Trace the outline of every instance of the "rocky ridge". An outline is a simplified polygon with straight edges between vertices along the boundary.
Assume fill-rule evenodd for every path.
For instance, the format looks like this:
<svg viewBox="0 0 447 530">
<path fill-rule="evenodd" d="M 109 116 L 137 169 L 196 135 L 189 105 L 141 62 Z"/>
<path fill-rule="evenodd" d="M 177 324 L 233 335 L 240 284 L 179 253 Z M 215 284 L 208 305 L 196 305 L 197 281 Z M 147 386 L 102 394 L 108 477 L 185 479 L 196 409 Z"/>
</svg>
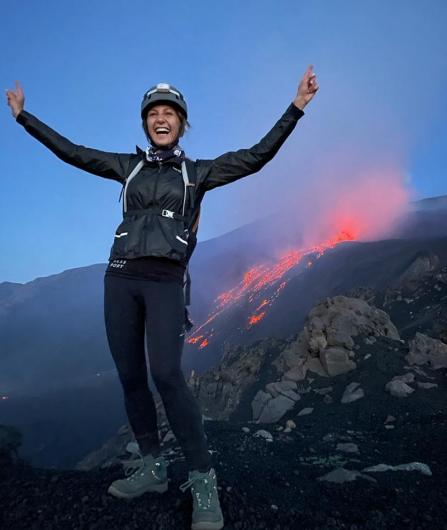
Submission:
<svg viewBox="0 0 447 530">
<path fill-rule="evenodd" d="M 228 528 L 284 529 L 303 528 L 328 529 L 445 528 L 447 498 L 445 437 L 447 422 L 445 409 L 447 365 L 447 270 L 429 265 L 437 261 L 421 258 L 423 265 L 401 283 L 381 293 L 369 288 L 323 300 L 310 313 L 304 330 L 288 340 L 267 339 L 248 346 L 227 348 L 218 366 L 201 375 L 192 373 L 187 381 L 203 407 L 205 427 L 219 480 L 220 496 Z M 185 476 L 185 462 L 159 403 L 158 408 L 163 451 L 170 462 L 170 492 L 161 498 L 148 494 L 128 505 L 102 494 L 110 481 L 122 474 L 119 463 L 126 451 L 136 450 L 130 430 L 124 425 L 116 437 L 85 459 L 72 471 L 33 470 L 25 465 L 3 466 L 15 472 L 0 476 L 0 523 L 13 528 L 155 528 L 188 528 L 190 501 L 180 499 L 175 487 Z M 45 507 L 44 498 L 52 497 L 52 504 Z"/>
</svg>

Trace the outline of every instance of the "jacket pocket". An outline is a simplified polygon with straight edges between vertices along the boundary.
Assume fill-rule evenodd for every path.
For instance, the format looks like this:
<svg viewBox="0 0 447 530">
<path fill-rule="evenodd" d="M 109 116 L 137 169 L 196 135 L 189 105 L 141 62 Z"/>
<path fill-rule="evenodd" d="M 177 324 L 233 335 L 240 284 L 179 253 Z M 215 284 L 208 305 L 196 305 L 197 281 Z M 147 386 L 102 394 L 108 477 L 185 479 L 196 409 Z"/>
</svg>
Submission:
<svg viewBox="0 0 447 530">
<path fill-rule="evenodd" d="M 141 233 L 145 223 L 145 216 L 131 216 L 125 218 L 116 229 L 112 251 L 115 256 L 131 257 L 138 254 L 138 249 L 140 242 Z"/>
<path fill-rule="evenodd" d="M 158 240 L 160 256 L 161 255 L 177 260 L 181 260 L 187 255 L 188 241 L 188 235 L 184 228 L 184 222 L 180 220 L 165 217 L 157 215 L 156 218 L 155 223 L 158 228 L 159 236 Z"/>
</svg>

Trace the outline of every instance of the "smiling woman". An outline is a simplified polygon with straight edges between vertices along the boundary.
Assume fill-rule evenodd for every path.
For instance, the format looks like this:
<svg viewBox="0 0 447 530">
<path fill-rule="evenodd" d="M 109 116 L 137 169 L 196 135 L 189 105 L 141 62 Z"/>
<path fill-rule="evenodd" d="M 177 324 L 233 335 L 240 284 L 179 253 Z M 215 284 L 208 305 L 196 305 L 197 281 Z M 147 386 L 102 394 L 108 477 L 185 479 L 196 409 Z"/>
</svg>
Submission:
<svg viewBox="0 0 447 530">
<path fill-rule="evenodd" d="M 183 135 L 185 131 L 189 126 L 187 119 L 187 105 L 181 93 L 174 87 L 165 83 L 160 83 L 148 90 L 143 99 L 141 107 L 141 113 L 143 129 L 149 142 L 153 145 L 161 148 L 165 148 L 173 147 Z"/>
<path fill-rule="evenodd" d="M 185 333 L 191 326 L 184 308 L 189 302 L 187 287 L 187 265 L 196 245 L 196 236 L 201 202 L 206 192 L 257 172 L 274 157 L 303 115 L 303 110 L 318 90 L 315 73 L 309 66 L 299 84 L 296 96 L 271 130 L 256 144 L 249 148 L 226 153 L 213 160 L 189 160 L 178 143 L 187 126 L 188 110 L 183 96 L 178 89 L 165 83 L 158 84 L 145 93 L 141 106 L 141 116 L 144 130 L 151 145 L 135 154 L 106 152 L 73 144 L 24 109 L 24 94 L 18 82 L 15 90 L 7 90 L 7 101 L 17 122 L 65 162 L 99 176 L 118 181 L 123 187 L 123 220 L 116 231 L 104 280 L 104 309 L 107 338 L 123 389 L 128 418 L 140 451 L 138 464 L 134 461 L 125 463 L 126 478 L 115 480 L 107 491 L 117 497 L 134 498 L 148 491 L 164 492 L 167 488 L 167 462 L 161 453 L 155 404 L 148 382 L 145 348 L 146 339 L 152 377 L 163 402 L 172 430 L 185 454 L 189 469 L 188 481 L 179 487 L 182 491 L 192 487 L 193 501 L 192 530 L 220 530 L 224 524 L 218 496 L 216 475 L 208 448 L 200 407 L 186 383 L 181 367 L 181 359 Z"/>
<path fill-rule="evenodd" d="M 156 105 L 147 113 L 146 124 L 149 137 L 153 144 L 160 148 L 168 148 L 174 146 L 181 135 L 180 133 L 182 122 L 181 123 L 180 113 L 170 106 L 166 105 Z"/>
</svg>

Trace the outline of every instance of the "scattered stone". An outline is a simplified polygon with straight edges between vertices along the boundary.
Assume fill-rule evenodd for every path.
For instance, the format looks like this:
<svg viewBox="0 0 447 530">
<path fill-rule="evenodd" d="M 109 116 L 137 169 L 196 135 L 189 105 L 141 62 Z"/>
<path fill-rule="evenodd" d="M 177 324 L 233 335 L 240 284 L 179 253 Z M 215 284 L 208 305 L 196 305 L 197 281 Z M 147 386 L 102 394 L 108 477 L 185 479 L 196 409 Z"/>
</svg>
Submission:
<svg viewBox="0 0 447 530">
<path fill-rule="evenodd" d="M 256 437 L 260 437 L 264 438 L 267 442 L 273 442 L 273 437 L 271 433 L 265 430 L 261 429 L 257 431 L 256 431 L 253 436 Z"/>
<path fill-rule="evenodd" d="M 280 395 L 275 398 L 271 398 L 265 405 L 260 415 L 257 419 L 257 423 L 275 423 L 283 417 L 286 412 L 293 408 L 295 404 L 294 400 L 282 395 Z"/>
<path fill-rule="evenodd" d="M 393 377 L 392 381 L 401 381 L 405 383 L 410 383 L 414 382 L 415 378 L 415 375 L 412 373 L 406 373 L 406 374 Z"/>
<path fill-rule="evenodd" d="M 359 453 L 359 450 L 357 444 L 347 442 L 349 443 L 338 443 L 336 447 L 336 450 L 349 453 Z"/>
<path fill-rule="evenodd" d="M 404 366 L 404 369 L 409 370 L 411 370 L 419 375 L 428 379 L 435 379 L 435 376 L 431 376 L 426 373 L 423 369 L 417 366 Z"/>
<path fill-rule="evenodd" d="M 346 388 L 341 399 L 341 403 L 349 403 L 355 401 L 364 397 L 364 392 L 362 388 L 358 388 L 360 385 L 360 383 L 355 382 L 351 382 Z"/>
<path fill-rule="evenodd" d="M 328 386 L 330 387 L 318 388 L 312 390 L 317 394 L 324 395 L 325 395 L 333 391 L 333 386 Z"/>
<path fill-rule="evenodd" d="M 408 471 L 418 471 L 425 475 L 431 476 L 432 474 L 431 470 L 429 466 L 423 463 L 417 462 L 410 462 L 412 463 L 402 464 L 395 466 L 384 464 L 380 464 L 373 466 L 368 467 L 363 469 L 362 471 L 367 472 L 382 472 L 390 470 L 393 471 L 401 471 L 399 470 Z"/>
<path fill-rule="evenodd" d="M 267 392 L 271 394 L 273 398 L 281 394 L 284 394 L 291 390 L 297 390 L 297 385 L 295 381 L 289 381 L 272 382 L 267 384 L 265 388 Z"/>
<path fill-rule="evenodd" d="M 427 364 L 434 370 L 447 367 L 447 344 L 437 339 L 434 339 L 428 336 L 418 332 L 410 343 L 410 351 L 405 357 L 406 361 L 411 365 L 415 364 L 418 365 Z"/>
<path fill-rule="evenodd" d="M 269 393 L 259 390 L 255 396 L 251 404 L 252 410 L 253 420 L 257 420 L 261 414 L 262 411 L 268 401 L 272 399 L 272 397 Z"/>
<path fill-rule="evenodd" d="M 425 389 L 437 388 L 438 386 L 439 385 L 435 383 L 425 382 L 420 382 L 418 381 L 417 383 L 418 387 Z"/>
<path fill-rule="evenodd" d="M 407 397 L 414 392 L 414 389 L 409 386 L 404 382 L 400 380 L 392 380 L 385 385 L 385 390 L 389 392 L 392 396 L 402 398 Z"/>
<path fill-rule="evenodd" d="M 320 481 L 325 481 L 337 483 L 341 483 L 353 481 L 359 478 L 363 478 L 371 482 L 378 482 L 370 476 L 365 475 L 358 471 L 354 470 L 350 470 L 340 467 L 323 476 L 316 479 Z"/>
<path fill-rule="evenodd" d="M 307 407 L 305 408 L 304 408 L 296 415 L 301 416 L 307 415 L 312 413 L 314 409 L 313 407 Z"/>
</svg>

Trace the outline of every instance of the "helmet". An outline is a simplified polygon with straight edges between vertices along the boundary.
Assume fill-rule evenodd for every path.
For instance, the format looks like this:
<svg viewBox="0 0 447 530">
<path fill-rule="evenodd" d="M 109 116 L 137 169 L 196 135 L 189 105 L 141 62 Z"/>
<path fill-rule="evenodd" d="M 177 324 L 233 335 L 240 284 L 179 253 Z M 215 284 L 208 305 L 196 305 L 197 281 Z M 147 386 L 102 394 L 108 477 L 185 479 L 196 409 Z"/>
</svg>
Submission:
<svg viewBox="0 0 447 530">
<path fill-rule="evenodd" d="M 166 83 L 159 83 L 148 90 L 144 95 L 141 105 L 141 116 L 144 122 L 148 110 L 154 105 L 160 103 L 165 103 L 172 104 L 180 110 L 185 116 L 187 119 L 187 106 L 183 96 L 178 89 L 173 86 Z"/>
</svg>

